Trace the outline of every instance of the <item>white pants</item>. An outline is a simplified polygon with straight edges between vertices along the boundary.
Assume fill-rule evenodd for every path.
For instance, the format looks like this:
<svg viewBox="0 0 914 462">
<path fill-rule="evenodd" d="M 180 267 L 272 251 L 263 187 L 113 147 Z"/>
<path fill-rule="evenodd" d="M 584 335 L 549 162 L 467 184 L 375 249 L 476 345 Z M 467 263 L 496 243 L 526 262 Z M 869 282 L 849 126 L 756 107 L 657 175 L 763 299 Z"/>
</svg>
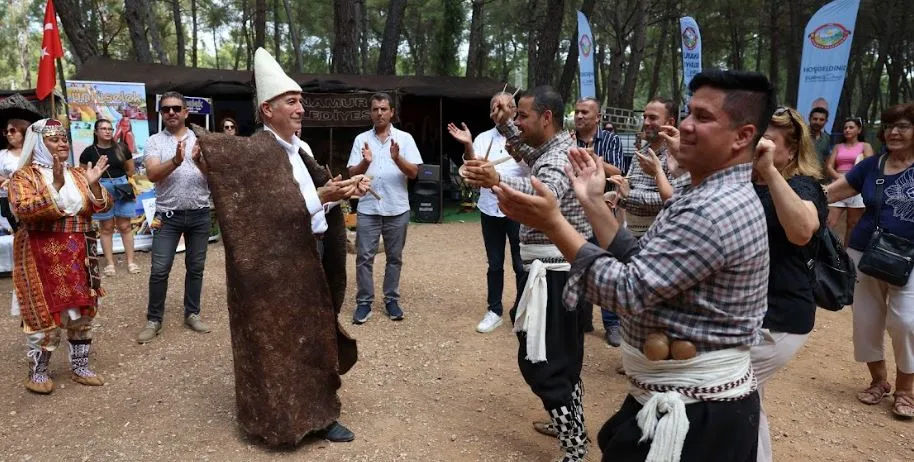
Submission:
<svg viewBox="0 0 914 462">
<path fill-rule="evenodd" d="M 805 344 L 809 334 L 794 334 L 779 332 L 772 332 L 767 329 L 761 329 L 762 339 L 759 344 L 751 347 L 751 356 L 752 366 L 758 382 L 758 391 L 761 405 L 760 410 L 757 462 L 769 462 L 773 460 L 772 448 L 768 421 L 764 406 L 764 385 L 771 378 L 793 358 L 798 350 Z"/>
<path fill-rule="evenodd" d="M 853 314 L 853 339 L 855 360 L 859 362 L 875 362 L 884 360 L 884 332 L 888 331 L 892 344 L 897 369 L 906 374 L 914 373 L 914 276 L 910 277 L 903 287 L 892 285 L 858 271 L 854 293 Z M 854 260 L 855 264 L 859 263 L 862 253 L 853 249 L 847 249 L 849 256 Z"/>
</svg>

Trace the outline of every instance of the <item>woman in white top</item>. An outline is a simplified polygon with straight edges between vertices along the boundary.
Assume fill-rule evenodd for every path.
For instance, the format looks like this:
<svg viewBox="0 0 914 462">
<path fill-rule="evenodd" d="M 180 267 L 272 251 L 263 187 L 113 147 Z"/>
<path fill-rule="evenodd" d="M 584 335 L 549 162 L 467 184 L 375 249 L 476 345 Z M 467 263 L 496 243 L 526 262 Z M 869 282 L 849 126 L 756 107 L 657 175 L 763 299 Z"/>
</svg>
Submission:
<svg viewBox="0 0 914 462">
<path fill-rule="evenodd" d="M 26 129 L 29 127 L 30 123 L 21 119 L 10 119 L 7 123 L 3 133 L 7 142 L 7 148 L 0 150 L 0 214 L 6 218 L 15 232 L 17 225 L 16 220 L 10 210 L 8 195 L 8 182 L 14 172 L 17 168 L 20 158 Z"/>
</svg>

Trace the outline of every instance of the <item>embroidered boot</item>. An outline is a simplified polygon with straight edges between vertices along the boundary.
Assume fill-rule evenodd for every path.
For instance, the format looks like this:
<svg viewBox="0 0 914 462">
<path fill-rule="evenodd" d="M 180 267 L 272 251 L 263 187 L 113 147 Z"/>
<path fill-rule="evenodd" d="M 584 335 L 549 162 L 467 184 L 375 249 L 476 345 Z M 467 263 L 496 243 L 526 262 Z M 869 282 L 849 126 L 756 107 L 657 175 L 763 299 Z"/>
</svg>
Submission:
<svg viewBox="0 0 914 462">
<path fill-rule="evenodd" d="M 564 462 L 583 462 L 587 453 L 589 441 L 583 423 L 582 413 L 579 413 L 574 403 L 570 406 L 563 406 L 559 408 L 550 410 L 549 413 L 553 426 L 558 433 L 558 438 L 560 446 L 564 452 L 564 457 L 559 461 Z"/>
<path fill-rule="evenodd" d="M 29 375 L 25 383 L 25 388 L 29 391 L 40 394 L 50 394 L 54 388 L 54 384 L 49 375 L 48 366 L 51 354 L 52 352 L 36 349 L 28 351 L 27 355 L 31 362 L 30 367 Z"/>
<path fill-rule="evenodd" d="M 72 373 L 72 379 L 78 383 L 89 386 L 100 386 L 104 384 L 102 378 L 93 372 L 88 366 L 88 359 L 90 348 L 90 341 L 70 341 L 70 358 Z"/>
</svg>

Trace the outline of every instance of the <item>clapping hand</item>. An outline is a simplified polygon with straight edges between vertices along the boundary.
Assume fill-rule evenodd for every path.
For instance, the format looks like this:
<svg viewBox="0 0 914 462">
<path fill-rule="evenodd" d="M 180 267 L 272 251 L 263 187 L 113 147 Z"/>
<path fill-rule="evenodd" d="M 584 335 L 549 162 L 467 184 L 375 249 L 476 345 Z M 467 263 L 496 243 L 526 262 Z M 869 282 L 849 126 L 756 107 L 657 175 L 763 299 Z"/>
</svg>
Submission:
<svg viewBox="0 0 914 462">
<path fill-rule="evenodd" d="M 571 184 L 580 203 L 596 204 L 602 202 L 606 181 L 602 160 L 591 153 L 588 149 L 573 147 L 568 151 L 569 164 L 565 166 L 565 173 L 569 177 Z"/>
<path fill-rule="evenodd" d="M 194 163 L 202 173 L 207 174 L 208 172 L 208 167 L 199 145 L 195 145 L 192 151 L 192 159 Z"/>
<path fill-rule="evenodd" d="M 367 142 L 365 142 L 361 150 L 361 153 L 363 158 L 366 163 L 371 163 L 372 161 L 372 152 L 370 148 L 369 147 Z"/>
<path fill-rule="evenodd" d="M 65 181 L 64 172 L 64 162 L 62 161 L 55 155 L 53 158 L 53 164 L 52 168 L 53 178 L 53 185 L 58 192 L 63 186 Z M 90 181 L 90 185 L 94 182 Z"/>
<path fill-rule="evenodd" d="M 644 173 L 654 178 L 663 171 L 661 161 L 653 150 L 649 146 L 642 152 L 636 152 L 638 162 Z"/>
<path fill-rule="evenodd" d="M 531 182 L 536 194 L 532 195 L 517 191 L 505 184 L 496 185 L 492 189 L 498 200 L 499 207 L 509 218 L 526 225 L 547 232 L 559 225 L 564 219 L 560 211 L 558 202 L 553 192 L 535 177 L 531 177 Z"/>
<path fill-rule="evenodd" d="M 462 129 L 457 127 L 454 123 L 450 123 L 447 125 L 447 129 L 450 135 L 457 141 L 464 145 L 472 145 L 472 135 L 465 123 L 461 123 Z"/>
<path fill-rule="evenodd" d="M 617 186 L 617 197 L 622 198 L 627 198 L 629 194 L 630 190 L 630 185 L 628 179 L 620 175 L 615 175 L 608 179 L 612 183 Z"/>
<path fill-rule="evenodd" d="M 179 140 L 176 147 L 175 155 L 171 161 L 177 166 L 181 165 L 183 162 L 185 157 L 184 154 L 184 140 Z"/>
<path fill-rule="evenodd" d="M 390 154 L 393 161 L 396 162 L 400 159 L 400 147 L 398 143 L 397 143 L 395 139 L 391 138 Z"/>
<path fill-rule="evenodd" d="M 490 113 L 490 117 L 497 125 L 503 125 L 507 123 L 512 114 L 512 110 L 510 108 L 513 96 L 505 94 L 496 95 L 492 104 L 492 109 Z"/>
<path fill-rule="evenodd" d="M 87 164 L 86 173 L 87 180 L 90 186 L 96 184 L 108 168 L 108 157 L 103 155 L 99 157 L 97 164 L 93 165 L 91 162 Z M 55 156 L 54 173 L 54 182 L 56 187 L 57 182 L 58 164 L 60 165 L 61 180 L 60 185 L 63 186 L 63 162 L 58 160 Z"/>
<path fill-rule="evenodd" d="M 464 172 L 463 175 L 466 182 L 470 185 L 476 187 L 489 188 L 500 183 L 500 176 L 492 163 L 484 160 L 474 160 L 465 160 L 463 168 Z"/>
</svg>

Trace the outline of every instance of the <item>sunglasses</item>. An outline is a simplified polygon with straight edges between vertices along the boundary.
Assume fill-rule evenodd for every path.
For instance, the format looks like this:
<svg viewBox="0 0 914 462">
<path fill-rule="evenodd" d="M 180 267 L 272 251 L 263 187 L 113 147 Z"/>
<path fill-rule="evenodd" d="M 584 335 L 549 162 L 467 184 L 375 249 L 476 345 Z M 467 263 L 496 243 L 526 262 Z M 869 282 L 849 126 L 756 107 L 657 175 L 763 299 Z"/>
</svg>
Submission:
<svg viewBox="0 0 914 462">
<path fill-rule="evenodd" d="M 794 116 L 789 107 L 781 106 L 774 111 L 773 116 L 780 117 L 786 115 L 790 120 L 794 133 L 794 137 L 798 140 L 800 139 L 802 132 L 801 126 Z"/>
<path fill-rule="evenodd" d="M 224 127 L 223 128 L 227 130 L 230 129 L 234 130 L 235 128 L 235 126 L 233 125 L 224 125 Z"/>
<path fill-rule="evenodd" d="M 172 112 L 176 113 L 180 113 L 184 110 L 184 106 L 180 105 L 174 105 L 170 106 L 160 106 L 160 110 L 159 108 L 160 113 L 165 114 Z"/>
<path fill-rule="evenodd" d="M 10 128 L 5 130 L 5 134 L 9 135 L 18 133 L 18 130 L 14 128 Z"/>
</svg>

